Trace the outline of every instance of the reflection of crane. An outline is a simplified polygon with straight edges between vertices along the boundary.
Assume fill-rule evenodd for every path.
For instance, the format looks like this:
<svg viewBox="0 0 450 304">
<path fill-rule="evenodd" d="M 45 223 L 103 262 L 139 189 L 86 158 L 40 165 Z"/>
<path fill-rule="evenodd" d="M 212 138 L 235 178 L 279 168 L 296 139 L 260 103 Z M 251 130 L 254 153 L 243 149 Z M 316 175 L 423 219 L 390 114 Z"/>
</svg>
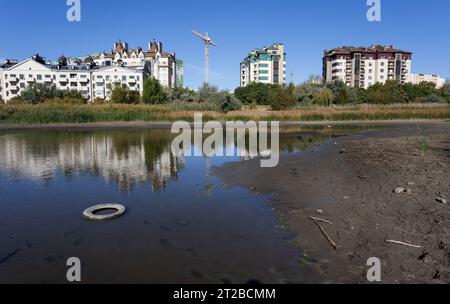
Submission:
<svg viewBox="0 0 450 304">
<path fill-rule="evenodd" d="M 207 33 L 204 35 L 201 34 L 195 31 L 192 31 L 193 34 L 201 39 L 202 39 L 205 44 L 205 84 L 208 84 L 209 82 L 209 47 L 210 45 L 215 46 L 217 46 L 208 35 L 208 33 Z"/>
</svg>

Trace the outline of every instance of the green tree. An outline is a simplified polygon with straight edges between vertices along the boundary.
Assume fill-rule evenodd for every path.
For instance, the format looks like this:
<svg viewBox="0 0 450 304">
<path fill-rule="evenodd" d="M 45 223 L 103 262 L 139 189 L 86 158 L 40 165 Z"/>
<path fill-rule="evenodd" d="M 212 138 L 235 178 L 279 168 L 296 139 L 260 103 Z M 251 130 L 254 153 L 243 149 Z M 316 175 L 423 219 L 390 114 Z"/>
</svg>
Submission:
<svg viewBox="0 0 450 304">
<path fill-rule="evenodd" d="M 218 110 L 226 113 L 227 112 L 241 109 L 242 105 L 241 101 L 239 100 L 233 95 L 226 91 L 220 91 L 217 87 L 205 84 L 201 87 L 200 87 L 196 95 L 195 100 L 200 103 L 208 103 L 216 105 Z"/>
<path fill-rule="evenodd" d="M 270 98 L 269 96 L 272 85 L 260 83 L 252 82 L 248 86 L 242 87 L 237 88 L 234 93 L 237 98 L 244 104 L 250 104 L 255 102 L 261 105 L 268 105 L 270 102 Z"/>
<path fill-rule="evenodd" d="M 167 101 L 167 97 L 165 93 L 163 88 L 157 79 L 150 77 L 152 78 L 147 78 L 144 82 L 143 94 L 142 98 L 142 102 L 148 104 L 162 104 L 166 102 Z"/>
<path fill-rule="evenodd" d="M 58 91 L 55 85 L 50 85 L 33 82 L 28 85 L 26 89 L 22 92 L 21 97 L 23 101 L 28 103 L 37 104 L 45 102 L 45 101 L 53 98 L 58 97 Z"/>
<path fill-rule="evenodd" d="M 139 104 L 141 100 L 141 97 L 139 92 L 138 91 L 130 90 L 128 93 L 128 104 Z"/>
<path fill-rule="evenodd" d="M 295 89 L 295 95 L 297 102 L 304 106 L 308 106 L 312 104 L 313 100 L 315 94 L 320 91 L 323 87 L 323 85 L 308 83 L 302 83 L 304 84 L 297 85 Z"/>
<path fill-rule="evenodd" d="M 448 82 L 447 84 L 443 86 L 440 90 L 440 94 L 442 98 L 443 97 L 449 104 L 450 102 L 450 85 Z"/>
<path fill-rule="evenodd" d="M 128 87 L 124 84 L 122 84 L 116 83 L 112 89 L 111 100 L 112 103 L 128 103 L 129 101 L 129 91 Z"/>
<path fill-rule="evenodd" d="M 174 88 L 166 89 L 165 93 L 167 97 L 167 102 L 171 103 L 180 102 L 191 102 L 195 101 L 195 97 L 196 95 L 195 91 L 191 90 L 187 88 L 177 87 Z"/>
<path fill-rule="evenodd" d="M 317 105 L 330 106 L 332 103 L 334 99 L 333 91 L 327 88 L 323 88 L 314 94 L 313 99 L 313 104 Z"/>
<path fill-rule="evenodd" d="M 273 110 L 277 111 L 282 110 L 288 109 L 294 107 L 296 103 L 296 99 L 294 94 L 295 90 L 295 86 L 291 85 L 287 88 L 286 87 L 279 85 L 281 86 L 273 86 L 270 90 L 269 94 L 270 100 L 270 104 Z"/>
</svg>

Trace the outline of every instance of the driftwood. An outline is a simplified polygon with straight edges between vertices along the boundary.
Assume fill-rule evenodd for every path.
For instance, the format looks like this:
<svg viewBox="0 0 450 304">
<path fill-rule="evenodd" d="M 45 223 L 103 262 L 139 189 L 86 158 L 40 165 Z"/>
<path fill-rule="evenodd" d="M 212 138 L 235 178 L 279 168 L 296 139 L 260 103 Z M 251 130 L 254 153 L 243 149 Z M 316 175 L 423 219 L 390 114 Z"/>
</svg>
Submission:
<svg viewBox="0 0 450 304">
<path fill-rule="evenodd" d="M 411 244 L 399 241 L 391 240 L 386 240 L 386 243 L 395 244 L 411 247 L 416 248 L 422 248 L 422 246 L 416 245 Z"/>
<path fill-rule="evenodd" d="M 328 241 L 333 247 L 336 250 L 338 250 L 338 246 L 337 245 L 331 238 L 325 230 L 320 223 L 321 221 L 329 224 L 332 223 L 325 220 L 320 219 L 312 217 L 308 218 L 312 220 L 313 220 L 315 224 L 316 224 Z"/>
<path fill-rule="evenodd" d="M 309 219 L 312 219 L 310 220 L 326 223 L 331 225 L 335 225 L 333 223 L 324 219 L 319 218 L 315 217 L 309 217 Z"/>
</svg>

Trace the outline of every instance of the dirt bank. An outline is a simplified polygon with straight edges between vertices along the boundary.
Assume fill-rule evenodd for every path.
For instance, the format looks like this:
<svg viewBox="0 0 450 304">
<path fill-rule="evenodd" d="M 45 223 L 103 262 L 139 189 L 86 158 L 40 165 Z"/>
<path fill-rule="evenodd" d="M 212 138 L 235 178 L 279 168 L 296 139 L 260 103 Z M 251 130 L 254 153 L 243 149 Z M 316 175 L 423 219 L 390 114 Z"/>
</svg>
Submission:
<svg viewBox="0 0 450 304">
<path fill-rule="evenodd" d="M 273 194 L 272 205 L 279 214 L 281 227 L 292 230 L 296 235 L 291 244 L 305 250 L 304 256 L 299 256 L 299 267 L 313 268 L 318 272 L 323 282 L 350 283 L 366 283 L 367 260 L 371 257 L 379 257 L 382 262 L 382 282 L 387 283 L 450 283 L 450 207 L 435 200 L 439 197 L 450 199 L 450 123 L 408 123 L 386 129 L 362 132 L 323 143 L 315 152 L 283 156 L 277 169 L 264 169 L 259 167 L 260 161 L 255 159 L 244 163 L 232 163 L 216 169 L 216 173 L 221 176 L 227 186 L 243 186 L 256 192 Z M 333 248 L 309 216 L 315 216 L 330 221 L 335 225 L 321 224 L 339 247 L 337 251 Z M 395 240 L 421 246 L 417 248 L 387 243 L 386 240 Z M 409 193 L 394 194 L 394 190 L 399 187 L 410 189 Z"/>
</svg>

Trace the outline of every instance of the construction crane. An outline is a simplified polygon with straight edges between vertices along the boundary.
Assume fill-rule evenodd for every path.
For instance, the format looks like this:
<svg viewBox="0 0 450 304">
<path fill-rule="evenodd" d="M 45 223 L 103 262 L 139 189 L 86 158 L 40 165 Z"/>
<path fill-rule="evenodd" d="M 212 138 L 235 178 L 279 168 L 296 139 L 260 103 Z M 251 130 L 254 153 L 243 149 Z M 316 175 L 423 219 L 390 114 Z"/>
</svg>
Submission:
<svg viewBox="0 0 450 304">
<path fill-rule="evenodd" d="M 193 34 L 203 40 L 203 41 L 205 45 L 205 84 L 208 84 L 209 82 L 209 47 L 212 46 L 217 46 L 208 35 L 208 33 L 207 33 L 204 35 L 201 34 L 195 31 L 192 31 Z"/>
</svg>

